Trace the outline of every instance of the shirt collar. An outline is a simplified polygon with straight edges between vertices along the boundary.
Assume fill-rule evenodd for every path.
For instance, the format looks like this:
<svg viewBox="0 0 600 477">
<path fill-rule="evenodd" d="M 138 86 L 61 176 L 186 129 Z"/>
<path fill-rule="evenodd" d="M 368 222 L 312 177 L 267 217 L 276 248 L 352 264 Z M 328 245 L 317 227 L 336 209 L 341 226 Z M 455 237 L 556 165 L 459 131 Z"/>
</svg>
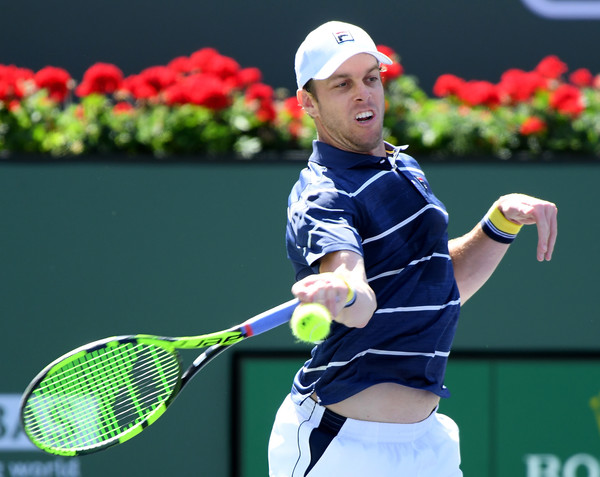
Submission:
<svg viewBox="0 0 600 477">
<path fill-rule="evenodd" d="M 386 157 L 383 157 L 344 151 L 323 142 L 316 140 L 313 143 L 313 151 L 308 162 L 313 162 L 328 168 L 349 169 L 356 167 L 374 165 L 382 163 L 382 159 L 389 159 L 396 156 L 398 152 L 407 148 L 409 146 L 394 146 L 386 142 L 385 145 L 386 153 Z"/>
</svg>

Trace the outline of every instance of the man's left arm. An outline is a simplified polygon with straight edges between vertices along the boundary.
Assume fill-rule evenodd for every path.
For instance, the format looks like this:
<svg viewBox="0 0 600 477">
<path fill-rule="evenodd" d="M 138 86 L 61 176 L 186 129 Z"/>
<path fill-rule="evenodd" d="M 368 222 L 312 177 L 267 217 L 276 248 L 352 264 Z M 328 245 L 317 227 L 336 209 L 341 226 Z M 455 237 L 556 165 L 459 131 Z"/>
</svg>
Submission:
<svg viewBox="0 0 600 477">
<path fill-rule="evenodd" d="M 453 263 L 455 276 L 463 304 L 488 280 L 508 250 L 511 240 L 518 232 L 520 226 L 536 224 L 538 233 L 537 254 L 538 261 L 550 260 L 553 253 L 557 235 L 557 206 L 550 202 L 521 194 L 509 194 L 498 199 L 487 214 L 485 219 L 466 235 L 449 241 L 449 250 Z"/>
</svg>

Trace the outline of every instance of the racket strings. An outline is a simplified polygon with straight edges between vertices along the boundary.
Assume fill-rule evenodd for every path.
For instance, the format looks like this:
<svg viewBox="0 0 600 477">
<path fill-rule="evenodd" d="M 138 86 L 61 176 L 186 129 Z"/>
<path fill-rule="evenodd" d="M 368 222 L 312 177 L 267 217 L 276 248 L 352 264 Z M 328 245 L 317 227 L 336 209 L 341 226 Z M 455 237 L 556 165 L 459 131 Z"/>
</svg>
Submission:
<svg viewBox="0 0 600 477">
<path fill-rule="evenodd" d="M 90 411 L 98 412 L 98 409 L 103 407 L 103 401 L 98 399 L 99 393 L 97 388 L 94 395 L 83 381 L 82 376 L 73 371 L 82 360 L 78 360 L 73 363 L 66 364 L 59 374 L 46 379 L 39 384 L 39 388 L 34 394 L 37 400 L 33 409 L 37 412 L 35 416 L 38 420 L 31 426 L 31 430 L 38 430 L 43 438 L 49 440 L 68 430 L 72 435 L 79 435 L 80 440 L 87 442 L 81 437 L 87 435 L 83 430 L 91 428 L 89 426 L 80 427 L 80 432 L 76 432 L 72 424 L 77 418 L 84 422 L 89 421 Z M 90 372 L 96 372 L 96 379 L 101 379 L 105 373 L 96 365 L 90 367 Z M 68 374 L 71 380 L 69 385 L 65 386 L 60 379 Z M 68 419 L 65 418 L 65 413 L 68 406 L 69 412 Z M 50 425 L 54 426 L 54 433 L 50 432 Z M 87 357 L 96 355 L 91 352 Z M 89 417 L 84 417 L 87 412 Z"/>
<path fill-rule="evenodd" d="M 109 357 L 114 360 L 109 363 L 107 355 L 92 354 L 93 358 L 83 361 L 79 360 L 72 365 L 66 366 L 61 370 L 62 375 L 58 375 L 56 379 L 46 379 L 39 384 L 38 389 L 42 394 L 55 394 L 60 393 L 66 395 L 76 392 L 80 395 L 82 387 L 91 387 L 87 383 L 91 377 L 97 385 L 95 389 L 95 395 L 104 398 L 115 393 L 115 385 L 123 381 L 123 371 L 130 371 L 116 365 L 131 364 L 131 357 L 121 353 L 120 357 Z M 146 356 L 145 359 L 138 356 L 136 362 L 140 368 L 146 372 L 136 372 L 136 382 L 140 388 L 144 382 L 144 378 L 154 381 L 156 373 L 154 369 L 147 366 L 152 361 L 160 367 L 161 363 L 153 356 Z M 162 374 L 158 375 L 167 387 L 168 383 Z M 80 364 L 80 369 L 70 369 L 75 367 Z"/>
<path fill-rule="evenodd" d="M 148 395 L 140 395 L 135 406 L 131 406 L 131 412 L 127 413 L 127 393 L 122 390 L 126 388 L 131 389 L 132 385 L 124 380 L 121 386 L 115 385 L 115 381 L 122 378 L 123 371 L 132 373 L 131 365 L 127 368 L 122 366 L 123 358 L 114 362 L 121 363 L 121 366 L 112 366 L 111 371 L 117 370 L 117 374 L 108 379 L 102 379 L 109 377 L 110 373 L 99 371 L 98 366 L 94 366 L 94 378 L 102 384 L 93 400 L 87 399 L 88 402 L 82 401 L 83 392 L 80 388 L 86 385 L 79 376 L 74 380 L 75 386 L 66 387 L 58 386 L 62 396 L 67 396 L 70 414 L 66 424 L 73 423 L 77 419 L 84 421 L 97 418 L 98 412 L 104 414 L 103 423 L 105 430 L 105 434 L 98 434 L 99 429 L 95 423 L 91 426 L 79 425 L 79 432 L 70 425 L 69 432 L 70 436 L 78 435 L 80 442 L 86 445 L 90 440 L 110 438 L 115 432 L 119 432 L 121 428 L 126 427 L 129 417 L 123 421 L 122 415 L 138 416 L 142 411 L 140 401 L 148 401 Z M 65 421 L 64 416 L 60 414 L 54 414 L 55 421 L 49 421 L 53 425 Z M 65 394 L 64 389 L 78 389 L 78 393 L 74 395 L 73 393 Z M 136 388 L 139 392 L 142 381 L 136 384 Z M 139 359 L 136 363 L 141 363 L 142 370 L 145 362 Z M 117 390 L 110 392 L 110 386 Z M 135 393 L 131 395 L 135 400 Z M 73 412 L 74 408 L 80 411 Z M 125 410 L 119 413 L 120 408 Z"/>
<path fill-rule="evenodd" d="M 58 449 L 78 449 L 100 445 L 118 438 L 122 433 L 146 420 L 171 394 L 179 379 L 180 368 L 177 356 L 159 347 L 130 342 L 114 346 L 108 346 L 86 353 L 45 377 L 32 392 L 25 406 L 23 415 L 26 430 L 30 436 L 44 447 Z"/>
<path fill-rule="evenodd" d="M 128 424 L 130 417 L 143 413 L 142 403 L 148 403 L 152 397 L 157 396 L 162 392 L 158 388 L 154 393 L 141 394 L 145 390 L 155 390 L 149 386 L 154 382 L 155 373 L 153 369 L 148 370 L 145 374 L 141 373 L 137 374 L 135 368 L 131 370 L 122 367 L 118 373 L 113 373 L 112 377 L 107 373 L 98 373 L 97 379 L 106 378 L 100 381 L 103 385 L 96 390 L 95 397 L 100 398 L 99 403 L 103 405 L 111 402 L 111 407 L 103 407 L 107 424 L 109 415 L 112 419 L 112 426 L 116 431 Z M 73 385 L 66 388 L 57 389 L 53 391 L 71 392 L 75 389 L 79 389 L 82 384 L 80 380 L 73 380 Z M 129 381 L 124 379 L 123 371 L 129 372 L 136 377 L 136 390 Z M 147 365 L 148 360 L 137 360 L 136 366 L 140 365 L 142 368 Z M 85 415 L 73 413 L 72 417 L 80 420 L 84 419 Z M 87 412 L 84 408 L 83 413 Z"/>
<path fill-rule="evenodd" d="M 95 398 L 99 398 L 101 403 L 107 402 L 109 398 L 114 397 L 113 409 L 117 409 L 120 407 L 117 399 L 120 388 L 116 385 L 123 382 L 122 369 L 115 367 L 111 367 L 112 375 L 106 373 L 104 369 L 98 364 L 99 358 L 97 357 L 92 360 L 87 361 L 87 372 L 91 374 L 84 375 L 76 372 L 69 375 L 69 379 L 62 382 L 55 383 L 56 380 L 46 380 L 40 383 L 39 390 L 44 396 L 53 396 L 49 399 L 55 399 L 57 394 L 64 396 L 74 396 L 79 397 L 83 394 L 83 390 L 90 387 L 85 378 L 89 378 L 94 373 L 93 377 L 102 385 L 96 387 L 94 394 Z M 143 389 L 144 377 L 152 378 L 154 374 L 153 370 L 148 370 L 145 375 L 139 373 L 137 383 L 138 387 Z M 119 364 L 123 362 L 123 359 L 116 359 L 113 364 Z M 73 413 L 72 417 L 82 418 L 82 415 Z M 147 361 L 140 360 L 139 362 L 142 366 L 146 365 Z M 97 361 L 94 365 L 89 365 L 92 361 Z M 86 412 L 86 408 L 82 408 L 82 413 Z"/>
</svg>

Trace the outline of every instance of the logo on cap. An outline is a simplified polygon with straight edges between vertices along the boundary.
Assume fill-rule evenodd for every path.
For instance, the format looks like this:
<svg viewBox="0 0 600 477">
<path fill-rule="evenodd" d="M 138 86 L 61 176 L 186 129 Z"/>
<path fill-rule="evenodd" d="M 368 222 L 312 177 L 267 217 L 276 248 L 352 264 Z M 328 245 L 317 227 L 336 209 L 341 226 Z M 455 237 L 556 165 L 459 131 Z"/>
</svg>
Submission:
<svg viewBox="0 0 600 477">
<path fill-rule="evenodd" d="M 349 31 L 341 31 L 339 32 L 334 32 L 333 34 L 338 44 L 340 44 L 349 41 L 354 41 L 354 39 Z"/>
</svg>

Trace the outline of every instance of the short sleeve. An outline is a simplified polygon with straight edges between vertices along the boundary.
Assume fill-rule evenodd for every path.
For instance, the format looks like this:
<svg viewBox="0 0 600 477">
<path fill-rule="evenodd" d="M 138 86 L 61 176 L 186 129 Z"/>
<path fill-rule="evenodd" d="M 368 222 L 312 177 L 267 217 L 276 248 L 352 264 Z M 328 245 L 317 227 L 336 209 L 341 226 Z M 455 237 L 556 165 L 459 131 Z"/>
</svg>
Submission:
<svg viewBox="0 0 600 477">
<path fill-rule="evenodd" d="M 357 215 L 353 199 L 346 193 L 332 187 L 305 191 L 297 200 L 289 205 L 288 212 L 287 241 L 288 255 L 297 266 L 313 267 L 324 255 L 337 251 L 348 250 L 363 255 L 362 240 L 357 230 Z"/>
</svg>

